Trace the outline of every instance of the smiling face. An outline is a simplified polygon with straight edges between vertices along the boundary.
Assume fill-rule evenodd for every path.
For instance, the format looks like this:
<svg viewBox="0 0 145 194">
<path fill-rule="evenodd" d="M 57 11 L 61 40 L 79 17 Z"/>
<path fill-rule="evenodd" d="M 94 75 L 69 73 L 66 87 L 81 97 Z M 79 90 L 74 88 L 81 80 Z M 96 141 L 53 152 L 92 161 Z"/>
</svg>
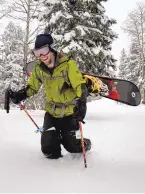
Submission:
<svg viewBox="0 0 145 194">
<path fill-rule="evenodd" d="M 48 66 L 49 68 L 53 68 L 55 63 L 55 58 L 54 53 L 50 51 L 48 54 L 44 55 L 40 55 L 40 57 L 38 59 L 40 60 Z"/>
<path fill-rule="evenodd" d="M 53 68 L 55 63 L 55 57 L 53 51 L 52 53 L 48 46 L 45 46 L 39 49 L 33 50 L 33 54 L 34 54 L 36 58 L 40 60 L 44 63 L 50 68 Z"/>
</svg>

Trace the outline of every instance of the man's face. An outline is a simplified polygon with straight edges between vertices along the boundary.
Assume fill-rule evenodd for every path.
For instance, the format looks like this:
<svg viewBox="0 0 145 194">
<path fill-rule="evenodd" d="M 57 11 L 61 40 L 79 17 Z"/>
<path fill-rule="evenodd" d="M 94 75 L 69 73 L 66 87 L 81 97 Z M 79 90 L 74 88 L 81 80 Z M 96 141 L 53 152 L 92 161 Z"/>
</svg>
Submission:
<svg viewBox="0 0 145 194">
<path fill-rule="evenodd" d="M 38 59 L 45 63 L 49 68 L 53 68 L 55 63 L 55 57 L 53 52 L 51 52 L 48 46 L 44 46 L 46 47 L 43 47 L 39 49 L 33 51 L 33 52 L 37 59 Z"/>
<path fill-rule="evenodd" d="M 55 60 L 54 53 L 50 52 L 49 53 L 45 55 L 41 55 L 39 58 L 40 60 L 46 64 L 49 68 L 53 68 L 54 66 Z"/>
</svg>

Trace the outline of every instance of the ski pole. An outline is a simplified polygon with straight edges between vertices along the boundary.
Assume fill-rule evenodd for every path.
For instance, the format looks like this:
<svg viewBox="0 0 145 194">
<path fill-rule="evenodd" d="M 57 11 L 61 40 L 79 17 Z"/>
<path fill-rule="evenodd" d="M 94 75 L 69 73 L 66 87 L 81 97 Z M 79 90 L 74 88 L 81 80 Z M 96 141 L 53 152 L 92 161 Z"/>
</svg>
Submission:
<svg viewBox="0 0 145 194">
<path fill-rule="evenodd" d="M 7 113 L 9 113 L 10 107 L 9 103 L 10 105 L 10 95 L 9 88 L 8 88 L 5 93 L 4 108 L 5 109 Z M 24 110 L 24 111 L 31 120 L 36 127 L 37 128 L 36 133 L 38 132 L 42 133 L 42 128 L 39 128 L 39 127 L 30 115 L 26 109 L 25 111 L 25 107 L 20 103 L 19 105 L 22 110 Z"/>
<path fill-rule="evenodd" d="M 83 134 L 82 125 L 81 121 L 79 121 L 79 125 L 81 136 L 82 152 L 83 152 L 84 162 L 85 168 L 87 168 L 86 154 L 85 149 L 84 143 L 84 139 Z"/>
<path fill-rule="evenodd" d="M 24 107 L 22 104 L 19 104 L 20 107 L 23 111 L 24 109 L 24 111 L 31 120 L 35 126 L 36 126 L 37 130 L 36 132 L 40 131 L 41 134 L 43 132 L 39 130 L 41 129 L 39 127 L 33 119 L 28 112 Z"/>
</svg>

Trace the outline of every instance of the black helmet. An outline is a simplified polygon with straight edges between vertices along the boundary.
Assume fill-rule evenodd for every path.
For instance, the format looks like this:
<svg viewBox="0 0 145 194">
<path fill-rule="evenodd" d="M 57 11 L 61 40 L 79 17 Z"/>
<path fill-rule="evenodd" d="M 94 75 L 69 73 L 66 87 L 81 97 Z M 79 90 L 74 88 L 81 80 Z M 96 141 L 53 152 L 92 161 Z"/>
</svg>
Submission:
<svg viewBox="0 0 145 194">
<path fill-rule="evenodd" d="M 33 49 L 38 49 L 46 45 L 51 46 L 53 43 L 53 39 L 51 35 L 49 34 L 40 34 L 36 37 L 35 44 L 35 48 Z"/>
</svg>

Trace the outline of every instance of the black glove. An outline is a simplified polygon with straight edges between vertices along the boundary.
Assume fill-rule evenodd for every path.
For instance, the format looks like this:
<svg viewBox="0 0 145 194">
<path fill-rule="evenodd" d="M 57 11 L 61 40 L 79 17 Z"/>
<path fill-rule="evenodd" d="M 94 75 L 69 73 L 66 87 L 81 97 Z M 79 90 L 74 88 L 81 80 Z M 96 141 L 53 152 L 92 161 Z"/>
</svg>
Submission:
<svg viewBox="0 0 145 194">
<path fill-rule="evenodd" d="M 87 104 L 86 106 L 87 102 L 87 98 L 88 92 L 85 84 L 83 84 L 81 85 L 82 91 L 82 95 L 77 102 L 76 106 L 74 110 L 74 114 L 75 118 L 79 120 L 79 121 L 83 121 L 84 117 L 85 119 L 87 108 Z"/>
<path fill-rule="evenodd" d="M 9 90 L 9 94 L 11 99 L 14 104 L 18 104 L 23 100 L 24 100 L 28 97 L 26 92 L 27 90 L 27 88 L 23 88 L 25 89 L 22 89 L 16 92 L 13 92 L 10 88 Z"/>
<path fill-rule="evenodd" d="M 81 121 L 85 118 L 87 109 L 86 102 L 87 101 L 82 101 L 82 99 L 80 99 L 79 98 L 78 103 L 76 107 L 76 111 L 75 114 L 77 118 L 77 119 Z"/>
</svg>

